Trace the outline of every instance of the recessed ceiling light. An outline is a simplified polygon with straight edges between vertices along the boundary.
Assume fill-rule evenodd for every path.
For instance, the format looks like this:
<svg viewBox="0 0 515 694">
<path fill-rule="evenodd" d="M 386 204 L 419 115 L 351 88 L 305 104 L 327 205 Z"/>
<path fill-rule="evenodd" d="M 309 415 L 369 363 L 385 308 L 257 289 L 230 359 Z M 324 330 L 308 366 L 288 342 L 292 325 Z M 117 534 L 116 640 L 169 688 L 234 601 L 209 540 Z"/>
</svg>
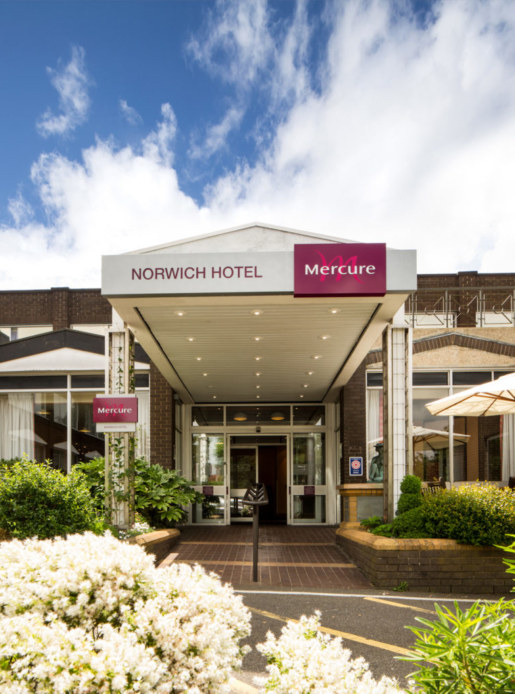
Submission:
<svg viewBox="0 0 515 694">
<path fill-rule="evenodd" d="M 261 372 L 256 372 L 255 375 L 257 377 L 261 376 Z"/>
<path fill-rule="evenodd" d="M 260 387 L 260 385 L 256 385 L 256 388 L 259 389 Z"/>
<path fill-rule="evenodd" d="M 329 335 L 323 335 L 319 336 L 319 339 L 324 340 L 326 340 L 330 339 L 331 336 Z"/>
<path fill-rule="evenodd" d="M 203 376 L 206 377 L 210 374 L 207 373 L 203 373 Z"/>
<path fill-rule="evenodd" d="M 258 399 L 261 397 L 258 395 L 255 397 Z"/>
<path fill-rule="evenodd" d="M 215 399 L 218 397 L 215 395 L 212 396 L 214 400 Z"/>
<path fill-rule="evenodd" d="M 311 358 L 315 360 L 319 360 L 321 357 L 322 359 L 321 355 L 312 355 Z"/>
<path fill-rule="evenodd" d="M 305 396 L 302 394 L 301 393 L 299 397 L 302 398 Z"/>
<path fill-rule="evenodd" d="M 252 310 L 251 313 L 256 316 L 262 315 L 263 311 L 259 309 L 254 309 L 256 310 Z"/>
<path fill-rule="evenodd" d="M 197 362 L 198 361 L 201 361 L 202 359 L 202 357 L 196 357 Z"/>
<path fill-rule="evenodd" d="M 186 315 L 186 311 L 180 310 L 176 311 L 175 310 L 175 315 L 181 317 L 185 315 Z"/>
<path fill-rule="evenodd" d="M 187 341 L 191 342 L 195 341 L 196 338 L 194 337 L 189 337 L 188 336 Z"/>
<path fill-rule="evenodd" d="M 303 387 L 306 388 L 308 387 L 308 384 L 303 384 Z"/>
<path fill-rule="evenodd" d="M 252 338 L 254 339 L 252 340 L 256 341 L 260 341 L 262 338 L 260 336 L 256 336 Z"/>
<path fill-rule="evenodd" d="M 332 314 L 336 314 L 340 312 L 340 309 L 336 308 L 332 308 L 334 309 L 330 309 L 329 312 Z"/>
<path fill-rule="evenodd" d="M 257 356 L 255 358 L 256 361 L 260 361 L 262 358 L 263 357 Z"/>
<path fill-rule="evenodd" d="M 306 374 L 311 376 L 312 375 L 316 372 L 312 371 L 309 371 L 307 372 L 306 373 Z"/>
<path fill-rule="evenodd" d="M 212 385 L 208 385 L 207 387 L 208 389 L 212 389 L 214 386 Z"/>
</svg>

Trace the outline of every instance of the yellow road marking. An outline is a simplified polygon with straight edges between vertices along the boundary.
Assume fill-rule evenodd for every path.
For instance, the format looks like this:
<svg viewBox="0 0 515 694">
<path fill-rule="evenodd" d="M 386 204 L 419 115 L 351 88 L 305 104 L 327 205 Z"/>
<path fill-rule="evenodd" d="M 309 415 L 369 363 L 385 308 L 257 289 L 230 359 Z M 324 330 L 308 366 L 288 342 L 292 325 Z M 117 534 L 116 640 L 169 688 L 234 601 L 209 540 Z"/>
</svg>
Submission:
<svg viewBox="0 0 515 694">
<path fill-rule="evenodd" d="M 410 609 L 415 611 L 429 614 L 436 615 L 436 612 L 431 610 L 426 609 L 410 605 L 408 605 L 392 601 L 393 600 L 375 598 L 371 597 L 365 597 L 364 600 L 366 600 L 384 604 L 391 605 L 402 608 Z"/>
<path fill-rule="evenodd" d="M 411 651 L 407 649 L 382 642 L 369 639 L 352 634 L 321 626 L 317 629 L 322 632 L 355 642 L 389 651 L 401 655 L 411 655 Z M 250 611 L 269 618 L 284 622 L 293 622 L 298 623 L 300 620 L 285 617 L 281 616 L 254 608 L 248 607 Z"/>
</svg>

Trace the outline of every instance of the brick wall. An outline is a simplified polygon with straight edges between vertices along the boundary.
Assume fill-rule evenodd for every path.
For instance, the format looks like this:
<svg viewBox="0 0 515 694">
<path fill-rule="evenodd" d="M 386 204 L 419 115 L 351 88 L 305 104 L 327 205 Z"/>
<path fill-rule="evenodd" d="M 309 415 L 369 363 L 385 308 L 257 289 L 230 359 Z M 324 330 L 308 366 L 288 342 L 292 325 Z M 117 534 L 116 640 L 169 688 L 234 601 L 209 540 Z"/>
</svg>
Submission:
<svg viewBox="0 0 515 694">
<path fill-rule="evenodd" d="M 362 456 L 365 464 L 366 458 L 366 365 L 364 360 L 347 384 L 340 390 L 340 408 L 342 440 L 341 484 L 362 483 L 366 481 L 366 476 L 350 478 L 348 464 L 349 456 Z"/>
<path fill-rule="evenodd" d="M 164 467 L 175 469 L 175 462 L 173 458 L 175 439 L 174 414 L 174 395 L 171 387 L 152 361 L 150 367 L 150 390 L 151 394 L 150 405 L 150 435 L 151 449 L 150 456 L 152 464 L 159 464 Z"/>
<path fill-rule="evenodd" d="M 378 537 L 342 524 L 336 534 L 337 543 L 341 545 L 347 555 L 352 559 L 373 585 L 379 588 L 396 588 L 402 582 L 407 582 L 409 590 L 438 592 L 443 593 L 508 594 L 513 586 L 513 578 L 506 573 L 506 567 L 503 561 L 505 554 L 502 550 L 492 547 L 481 547 L 459 544 L 452 540 L 414 539 L 399 539 Z"/>
<path fill-rule="evenodd" d="M 16 327 L 36 325 L 52 325 L 54 330 L 68 328 L 72 324 L 108 324 L 111 320 L 111 305 L 101 294 L 100 289 L 72 289 L 64 287 L 47 290 L 21 291 L 8 291 L 0 292 L 0 325 Z"/>
</svg>

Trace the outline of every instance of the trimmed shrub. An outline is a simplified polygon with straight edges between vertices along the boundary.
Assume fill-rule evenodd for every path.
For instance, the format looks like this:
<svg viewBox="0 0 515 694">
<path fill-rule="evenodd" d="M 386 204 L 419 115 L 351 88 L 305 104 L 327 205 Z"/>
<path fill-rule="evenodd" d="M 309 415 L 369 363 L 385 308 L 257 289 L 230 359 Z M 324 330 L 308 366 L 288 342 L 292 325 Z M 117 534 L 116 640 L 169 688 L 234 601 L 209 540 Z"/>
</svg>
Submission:
<svg viewBox="0 0 515 694">
<path fill-rule="evenodd" d="M 14 538 L 21 539 L 36 537 L 42 539 L 87 531 L 102 532 L 105 528 L 91 497 L 86 479 L 81 473 L 75 471 L 66 476 L 48 464 L 23 459 L 3 468 L 0 477 L 0 527 Z"/>
<path fill-rule="evenodd" d="M 508 488 L 500 488 L 490 483 L 460 486 L 451 490 L 443 490 L 435 494 L 428 494 L 423 497 L 423 513 L 428 537 L 453 539 L 460 543 L 476 545 L 510 545 L 509 535 L 515 535 L 515 493 Z"/>
<path fill-rule="evenodd" d="M 400 486 L 400 490 L 402 494 L 421 494 L 422 487 L 422 483 L 419 477 L 412 475 L 406 475 L 403 479 Z"/>
<path fill-rule="evenodd" d="M 418 477 L 411 475 L 406 475 L 403 479 L 400 486 L 401 494 L 398 501 L 397 508 L 397 515 L 400 515 L 422 505 L 421 481 Z"/>
<path fill-rule="evenodd" d="M 400 538 L 426 538 L 431 537 L 428 533 L 426 529 L 424 510 L 422 506 L 418 506 L 403 513 L 394 519 L 392 523 L 392 536 Z"/>
</svg>

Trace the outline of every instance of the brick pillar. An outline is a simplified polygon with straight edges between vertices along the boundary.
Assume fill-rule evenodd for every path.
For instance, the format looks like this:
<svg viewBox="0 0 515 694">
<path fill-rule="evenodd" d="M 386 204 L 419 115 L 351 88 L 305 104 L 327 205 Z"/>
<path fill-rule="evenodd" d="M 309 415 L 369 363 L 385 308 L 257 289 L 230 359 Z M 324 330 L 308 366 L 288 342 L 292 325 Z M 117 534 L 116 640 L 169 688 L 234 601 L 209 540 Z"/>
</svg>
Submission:
<svg viewBox="0 0 515 694">
<path fill-rule="evenodd" d="M 478 275 L 477 271 L 458 272 L 458 283 L 460 290 L 458 294 L 459 304 L 460 310 L 457 319 L 457 327 L 476 327 L 476 313 L 480 311 L 479 301 L 477 300 L 478 294 L 477 285 L 478 287 Z M 468 292 L 463 290 L 470 287 L 472 291 Z"/>
<path fill-rule="evenodd" d="M 150 459 L 153 464 L 158 464 L 165 468 L 175 469 L 174 452 L 175 435 L 174 416 L 174 395 L 171 387 L 152 361 L 150 367 Z"/>
<path fill-rule="evenodd" d="M 341 484 L 358 483 L 367 482 L 366 473 L 361 477 L 349 477 L 349 456 L 362 456 L 366 462 L 366 366 L 364 360 L 349 381 L 340 391 L 340 408 L 342 441 Z"/>
<path fill-rule="evenodd" d="M 69 288 L 65 287 L 63 288 L 51 288 L 51 311 L 53 330 L 55 331 L 64 329 L 70 327 L 70 313 L 69 298 L 70 292 Z"/>
</svg>

